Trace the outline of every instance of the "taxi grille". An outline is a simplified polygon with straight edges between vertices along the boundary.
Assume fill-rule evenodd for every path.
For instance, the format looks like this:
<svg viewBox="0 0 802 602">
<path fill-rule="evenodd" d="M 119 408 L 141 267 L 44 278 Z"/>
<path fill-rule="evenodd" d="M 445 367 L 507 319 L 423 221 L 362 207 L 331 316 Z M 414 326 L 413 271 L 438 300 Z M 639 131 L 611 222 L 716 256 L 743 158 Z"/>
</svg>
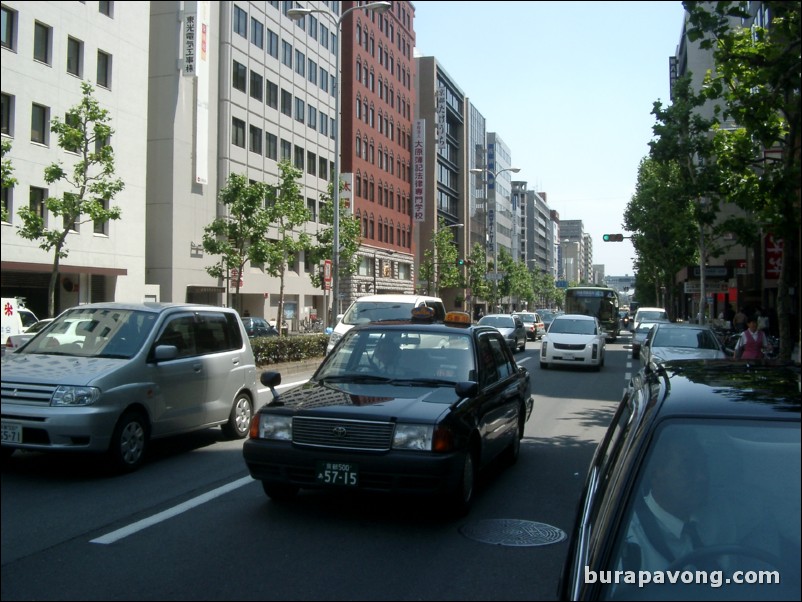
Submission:
<svg viewBox="0 0 802 602">
<path fill-rule="evenodd" d="M 378 451 L 387 451 L 391 447 L 394 430 L 394 423 L 384 422 L 337 419 L 294 417 L 293 421 L 292 430 L 293 443 L 299 445 L 321 447 Z"/>
</svg>

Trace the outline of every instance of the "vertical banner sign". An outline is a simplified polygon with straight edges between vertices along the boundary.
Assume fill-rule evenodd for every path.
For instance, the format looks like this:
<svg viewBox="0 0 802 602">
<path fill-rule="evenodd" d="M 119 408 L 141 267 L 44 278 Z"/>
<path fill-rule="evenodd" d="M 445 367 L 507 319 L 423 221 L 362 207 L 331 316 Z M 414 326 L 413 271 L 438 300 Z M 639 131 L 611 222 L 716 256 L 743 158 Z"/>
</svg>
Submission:
<svg viewBox="0 0 802 602">
<path fill-rule="evenodd" d="M 184 76 L 196 76 L 197 40 L 197 7 L 196 2 L 191 2 L 187 1 L 185 7 L 183 45 L 183 72 Z"/>
<path fill-rule="evenodd" d="M 442 152 L 446 150 L 446 90 L 445 86 L 440 86 L 437 91 L 437 114 L 436 129 L 437 147 L 439 152 Z"/>
<path fill-rule="evenodd" d="M 324 261 L 324 279 L 324 291 L 331 291 L 332 275 L 332 262 L 329 258 Z"/>
<path fill-rule="evenodd" d="M 425 217 L 425 120 L 416 120 L 414 124 L 413 135 L 412 156 L 413 178 L 413 221 L 418 222 L 424 221 Z"/>
<path fill-rule="evenodd" d="M 777 238 L 772 234 L 767 234 L 764 238 L 764 278 L 767 280 L 774 280 L 779 279 L 781 271 L 783 248 L 783 240 Z"/>
<path fill-rule="evenodd" d="M 196 24 L 197 28 L 197 49 L 196 106 L 195 143 L 195 183 L 202 184 L 208 184 L 209 166 L 209 92 L 210 85 L 209 70 L 211 4 L 208 0 L 198 0 Z"/>
<path fill-rule="evenodd" d="M 345 211 L 346 215 L 352 215 L 353 189 L 353 183 L 354 177 L 353 173 L 341 173 L 340 176 L 341 185 L 340 190 L 339 197 L 345 207 Z"/>
</svg>

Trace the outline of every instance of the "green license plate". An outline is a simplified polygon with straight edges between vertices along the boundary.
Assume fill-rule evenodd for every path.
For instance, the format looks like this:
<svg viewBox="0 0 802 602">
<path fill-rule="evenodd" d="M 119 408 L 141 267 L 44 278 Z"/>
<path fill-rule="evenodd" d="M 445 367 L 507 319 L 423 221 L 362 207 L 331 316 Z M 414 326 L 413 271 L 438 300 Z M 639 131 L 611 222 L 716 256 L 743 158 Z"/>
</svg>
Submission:
<svg viewBox="0 0 802 602">
<path fill-rule="evenodd" d="M 329 485 L 334 485 L 352 487 L 358 486 L 358 465 L 351 463 L 321 461 L 317 463 L 316 474 L 316 479 L 318 483 Z"/>
</svg>

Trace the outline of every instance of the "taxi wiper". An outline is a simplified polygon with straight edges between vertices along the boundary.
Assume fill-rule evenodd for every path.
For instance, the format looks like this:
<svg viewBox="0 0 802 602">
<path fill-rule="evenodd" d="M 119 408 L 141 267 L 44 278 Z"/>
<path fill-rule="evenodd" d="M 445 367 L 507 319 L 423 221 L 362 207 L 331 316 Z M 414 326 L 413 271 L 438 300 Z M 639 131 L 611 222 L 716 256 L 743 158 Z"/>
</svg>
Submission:
<svg viewBox="0 0 802 602">
<path fill-rule="evenodd" d="M 392 379 L 385 377 L 373 375 L 357 373 L 348 373 L 346 374 L 325 376 L 320 379 L 321 382 L 380 382 L 382 383 L 391 382 Z"/>
<path fill-rule="evenodd" d="M 454 381 L 434 378 L 413 378 L 409 379 L 392 379 L 391 383 L 397 385 L 420 386 L 448 386 L 452 387 L 456 384 Z"/>
</svg>

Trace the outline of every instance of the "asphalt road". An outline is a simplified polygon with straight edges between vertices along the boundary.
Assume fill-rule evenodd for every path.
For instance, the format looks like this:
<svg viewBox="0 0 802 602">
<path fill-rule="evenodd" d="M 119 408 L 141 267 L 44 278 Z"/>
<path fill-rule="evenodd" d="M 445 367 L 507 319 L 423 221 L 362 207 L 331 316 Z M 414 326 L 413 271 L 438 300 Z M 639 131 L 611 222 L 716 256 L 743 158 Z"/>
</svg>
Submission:
<svg viewBox="0 0 802 602">
<path fill-rule="evenodd" d="M 425 501 L 375 496 L 344 496 L 320 492 L 302 492 L 291 505 L 274 504 L 248 475 L 241 454 L 242 441 L 224 441 L 219 428 L 155 443 L 147 465 L 133 475 L 108 476 L 91 457 L 57 456 L 18 452 L 2 465 L 2 600 L 343 600 L 554 600 L 569 535 L 588 463 L 633 369 L 625 338 L 609 345 L 606 365 L 601 372 L 539 368 L 535 352 L 541 344 L 529 342 L 527 351 L 515 357 L 531 370 L 535 407 L 525 432 L 519 463 L 511 468 L 484 474 L 472 514 L 462 519 L 445 518 Z M 285 387 L 306 377 L 300 374 L 285 377 Z"/>
</svg>

